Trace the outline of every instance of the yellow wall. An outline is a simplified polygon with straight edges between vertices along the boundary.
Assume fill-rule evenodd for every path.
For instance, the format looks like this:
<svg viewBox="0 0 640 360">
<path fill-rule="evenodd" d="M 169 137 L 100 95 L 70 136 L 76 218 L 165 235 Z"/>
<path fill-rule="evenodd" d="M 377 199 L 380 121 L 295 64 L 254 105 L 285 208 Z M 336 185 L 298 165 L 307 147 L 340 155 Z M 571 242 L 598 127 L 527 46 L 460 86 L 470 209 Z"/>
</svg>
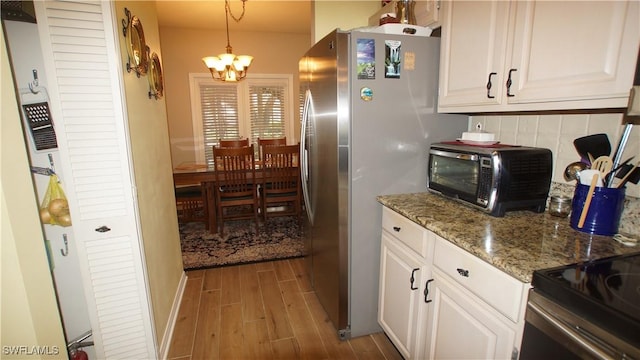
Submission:
<svg viewBox="0 0 640 360">
<path fill-rule="evenodd" d="M 137 193 L 146 267 L 158 343 L 162 340 L 183 270 L 175 203 L 166 110 L 164 97 L 158 100 L 149 99 L 148 75 L 137 77 L 134 72 L 128 73 L 123 74 L 134 173 Z M 125 7 L 140 19 L 143 26 L 146 43 L 150 48 L 151 53 L 156 52 L 162 62 L 164 53 L 160 48 L 160 44 L 156 12 L 154 2 L 140 1 L 124 1 L 115 3 L 115 12 L 118 19 L 123 19 Z M 119 36 L 123 64 L 127 63 L 127 57 L 124 36 Z"/>
<path fill-rule="evenodd" d="M 163 27 L 159 30 L 164 57 L 163 62 L 165 74 L 165 83 L 167 91 L 167 111 L 171 141 L 172 160 L 175 167 L 182 162 L 194 162 L 196 151 L 193 141 L 192 118 L 189 91 L 189 73 L 210 73 L 201 60 L 203 57 L 223 53 L 226 45 L 226 32 L 192 29 Z M 249 70 L 249 74 L 293 74 L 293 104 L 297 110 L 298 79 L 297 81 L 298 61 L 310 46 L 309 36 L 304 34 L 255 32 L 243 32 L 231 31 L 230 40 L 234 53 L 254 56 L 254 60 Z M 294 110 L 295 131 L 296 139 L 299 135 L 299 113 Z"/>
<path fill-rule="evenodd" d="M 66 348 L 60 316 L 56 301 L 52 278 L 47 262 L 42 231 L 38 213 L 38 204 L 32 184 L 26 147 L 24 142 L 9 62 L 6 50 L 4 34 L 0 32 L 1 72 L 0 77 L 2 86 L 0 146 L 1 165 L 0 180 L 1 189 L 0 198 L 1 259 L 0 306 L 0 342 L 3 359 L 26 358 L 35 359 L 66 358 Z M 26 346 L 30 352 L 33 346 L 48 347 L 49 356 L 41 356 L 29 355 L 25 353 L 10 355 L 4 353 L 4 346 Z"/>
<path fill-rule="evenodd" d="M 343 30 L 350 30 L 356 28 L 368 26 L 368 18 L 381 8 L 381 1 L 377 0 L 336 1 L 326 0 L 313 0 L 312 17 L 313 21 L 312 30 L 312 38 L 314 43 L 321 39 L 336 28 Z"/>
<path fill-rule="evenodd" d="M 230 40 L 234 53 L 255 56 L 248 74 L 260 73 L 273 74 L 293 74 L 294 90 L 293 105 L 297 111 L 299 90 L 298 77 L 298 60 L 316 40 L 321 38 L 336 28 L 346 30 L 367 25 L 369 16 L 381 8 L 380 0 L 335 1 L 323 0 L 311 0 L 313 24 L 309 24 L 309 34 L 276 33 L 231 31 Z M 167 112 L 171 142 L 172 161 L 175 166 L 183 162 L 194 162 L 196 150 L 193 141 L 192 117 L 189 93 L 189 73 L 209 73 L 200 58 L 224 52 L 226 44 L 226 32 L 193 29 L 162 27 L 159 32 L 164 56 L 163 63 L 165 78 Z M 294 110 L 295 132 L 296 140 L 299 140 L 299 112 Z"/>
</svg>

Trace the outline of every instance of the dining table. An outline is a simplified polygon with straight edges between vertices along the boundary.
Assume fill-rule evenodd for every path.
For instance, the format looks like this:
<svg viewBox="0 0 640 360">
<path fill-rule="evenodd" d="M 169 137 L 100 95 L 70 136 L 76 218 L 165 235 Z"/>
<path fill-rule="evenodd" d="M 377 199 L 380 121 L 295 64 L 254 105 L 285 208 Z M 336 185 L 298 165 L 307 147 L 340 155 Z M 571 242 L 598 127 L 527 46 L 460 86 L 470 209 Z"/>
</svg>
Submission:
<svg viewBox="0 0 640 360">
<path fill-rule="evenodd" d="M 218 233 L 215 189 L 217 185 L 216 170 L 214 166 L 210 166 L 206 164 L 194 163 L 181 163 L 173 169 L 174 186 L 178 187 L 199 184 L 203 184 L 204 195 L 209 216 L 209 231 L 213 233 Z M 262 183 L 264 179 L 264 168 L 261 161 L 254 162 L 255 170 L 255 177 L 254 181 L 258 184 Z M 223 182 L 224 180 L 224 172 L 218 175 Z"/>
</svg>

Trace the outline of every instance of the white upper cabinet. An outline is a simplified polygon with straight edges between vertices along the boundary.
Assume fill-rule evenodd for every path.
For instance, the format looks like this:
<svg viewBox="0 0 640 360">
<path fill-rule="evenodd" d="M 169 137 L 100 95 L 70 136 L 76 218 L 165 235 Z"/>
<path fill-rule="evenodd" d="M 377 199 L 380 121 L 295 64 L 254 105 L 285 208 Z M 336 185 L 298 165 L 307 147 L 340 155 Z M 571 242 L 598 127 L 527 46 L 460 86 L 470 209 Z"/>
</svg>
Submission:
<svg viewBox="0 0 640 360">
<path fill-rule="evenodd" d="M 621 108 L 626 107 L 635 69 L 640 41 L 640 11 L 638 1 L 633 1 L 449 1 L 442 4 L 442 44 L 440 78 L 440 112 L 473 112 Z"/>
<path fill-rule="evenodd" d="M 414 9 L 416 20 L 416 24 L 423 26 L 428 26 L 432 28 L 436 28 L 440 26 L 440 12 L 441 0 L 417 0 Z"/>
<path fill-rule="evenodd" d="M 446 1 L 443 5 L 441 36 L 440 85 L 439 102 L 440 108 L 447 107 L 459 107 L 497 105 L 502 103 L 504 89 L 505 77 L 507 42 L 509 19 L 509 3 L 502 1 L 476 1 L 470 2 Z"/>
<path fill-rule="evenodd" d="M 633 78 L 638 51 L 639 29 L 638 2 L 612 1 L 592 2 L 550 1 L 526 2 L 517 2 L 515 17 L 516 23 L 511 67 L 515 69 L 512 88 L 515 95 L 507 100 L 511 103 L 542 102 L 611 99 L 610 106 L 626 107 Z"/>
</svg>

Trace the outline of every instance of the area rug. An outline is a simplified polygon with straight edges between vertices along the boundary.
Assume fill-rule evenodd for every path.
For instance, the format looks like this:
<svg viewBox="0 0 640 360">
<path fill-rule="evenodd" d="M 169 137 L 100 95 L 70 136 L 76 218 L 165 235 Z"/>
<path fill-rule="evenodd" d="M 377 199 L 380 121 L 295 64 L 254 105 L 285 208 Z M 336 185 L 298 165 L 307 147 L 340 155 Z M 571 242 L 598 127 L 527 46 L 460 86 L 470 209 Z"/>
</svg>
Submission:
<svg viewBox="0 0 640 360">
<path fill-rule="evenodd" d="M 203 223 L 193 222 L 180 225 L 180 232 L 183 266 L 185 270 L 201 269 L 222 266 L 281 259 L 304 256 L 303 230 L 294 217 L 279 217 L 268 219 L 267 223 L 261 222 L 258 235 L 256 234 L 254 221 L 248 220 L 225 222 L 224 236 L 213 234 L 206 230 Z"/>
</svg>

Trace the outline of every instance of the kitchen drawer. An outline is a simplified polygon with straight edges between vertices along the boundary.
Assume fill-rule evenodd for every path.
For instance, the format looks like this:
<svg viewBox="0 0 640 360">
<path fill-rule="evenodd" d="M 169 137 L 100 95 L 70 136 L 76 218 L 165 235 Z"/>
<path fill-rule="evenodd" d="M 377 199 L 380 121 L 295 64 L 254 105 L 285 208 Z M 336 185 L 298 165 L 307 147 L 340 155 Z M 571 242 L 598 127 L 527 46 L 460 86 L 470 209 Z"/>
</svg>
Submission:
<svg viewBox="0 0 640 360">
<path fill-rule="evenodd" d="M 520 316 L 525 284 L 444 239 L 438 238 L 435 243 L 434 252 L 434 265 L 444 272 L 457 282 L 513 321 L 517 323 Z"/>
<path fill-rule="evenodd" d="M 424 258 L 431 258 L 432 251 L 435 238 L 434 234 L 403 216 L 386 207 L 383 207 L 382 222 L 382 228 L 394 237 Z"/>
</svg>

